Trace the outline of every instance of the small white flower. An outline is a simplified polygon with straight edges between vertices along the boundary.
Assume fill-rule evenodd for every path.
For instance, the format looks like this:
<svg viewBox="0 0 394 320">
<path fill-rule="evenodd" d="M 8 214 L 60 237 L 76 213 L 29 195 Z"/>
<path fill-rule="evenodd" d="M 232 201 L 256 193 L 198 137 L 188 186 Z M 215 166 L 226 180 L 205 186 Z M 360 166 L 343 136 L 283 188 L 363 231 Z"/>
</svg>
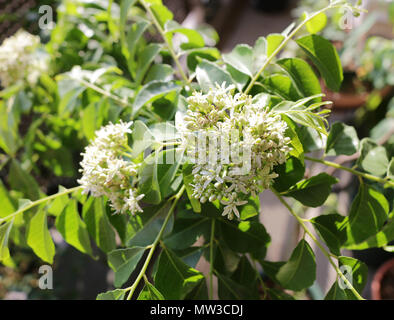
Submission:
<svg viewBox="0 0 394 320">
<path fill-rule="evenodd" d="M 86 147 L 81 164 L 82 177 L 77 181 L 83 186 L 83 193 L 91 193 L 94 197 L 106 196 L 109 198 L 111 206 L 116 213 L 124 213 L 129 211 L 133 215 L 138 212 L 143 212 L 138 203 L 144 195 L 138 195 L 131 179 L 137 175 L 137 165 L 123 158 L 123 154 L 128 143 L 128 139 L 127 135 L 131 132 L 130 128 L 132 122 L 123 123 L 122 121 L 116 125 L 111 123 L 96 132 L 96 138 Z"/>
<path fill-rule="evenodd" d="M 0 82 L 3 87 L 7 87 L 13 85 L 22 80 L 27 80 L 30 84 L 34 84 L 41 73 L 47 70 L 47 62 L 48 56 L 45 52 L 37 50 L 41 41 L 38 36 L 35 36 L 21 29 L 12 36 L 4 40 L 0 47 Z"/>
<path fill-rule="evenodd" d="M 124 203 L 123 210 L 124 212 L 128 210 L 134 215 L 138 212 L 143 212 L 143 211 L 139 205 L 138 202 L 140 200 L 144 197 L 144 194 L 137 195 L 137 194 L 136 190 L 131 189 L 130 188 L 128 197 L 124 198 Z"/>
<path fill-rule="evenodd" d="M 220 200 L 224 207 L 223 215 L 231 219 L 234 215 L 239 218 L 238 207 L 246 203 L 245 199 L 251 195 L 254 196 L 263 190 L 269 188 L 273 180 L 277 175 L 273 170 L 276 165 L 284 163 L 290 150 L 290 139 L 284 135 L 288 125 L 278 115 L 270 112 L 265 105 L 253 104 L 251 97 L 240 93 L 234 94 L 235 86 L 226 87 L 224 83 L 205 94 L 197 92 L 187 99 L 189 105 L 185 116 L 180 120 L 178 115 L 177 125 L 181 136 L 181 147 L 185 150 L 189 160 L 193 165 L 192 173 L 194 177 L 192 184 L 193 196 L 202 202 Z"/>
</svg>

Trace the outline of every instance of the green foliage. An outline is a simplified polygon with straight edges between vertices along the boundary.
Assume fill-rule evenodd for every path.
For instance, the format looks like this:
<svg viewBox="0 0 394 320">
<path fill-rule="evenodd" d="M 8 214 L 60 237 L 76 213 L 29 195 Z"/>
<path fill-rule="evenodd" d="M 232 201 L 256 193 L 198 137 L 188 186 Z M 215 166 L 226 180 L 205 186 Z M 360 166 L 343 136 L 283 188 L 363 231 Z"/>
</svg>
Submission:
<svg viewBox="0 0 394 320">
<path fill-rule="evenodd" d="M 284 264 L 280 268 L 276 276 L 278 280 L 284 287 L 295 291 L 299 291 L 303 289 L 307 288 L 312 285 L 315 280 L 316 276 L 316 270 L 315 257 L 313 251 L 309 245 L 305 240 L 301 240 L 297 246 L 294 250 L 289 260 Z"/>
<path fill-rule="evenodd" d="M 92 250 L 88 231 L 85 222 L 80 218 L 79 213 L 77 207 L 77 203 L 75 199 L 69 201 L 67 205 L 63 210 L 61 214 L 57 217 L 56 222 L 56 227 L 63 237 L 66 242 L 73 246 L 80 251 L 87 254 L 92 255 Z"/>
<path fill-rule="evenodd" d="M 45 210 L 39 209 L 35 214 L 30 220 L 27 227 L 27 234 L 26 232 L 27 243 L 33 250 L 37 256 L 41 258 L 42 260 L 51 264 L 53 263 L 53 258 L 55 254 L 55 247 L 52 239 L 48 229 L 47 223 L 46 214 Z"/>
<path fill-rule="evenodd" d="M 385 148 L 376 144 L 375 142 L 368 138 L 366 138 L 361 141 L 360 148 L 360 156 L 357 161 L 358 166 L 362 169 L 366 171 L 375 175 L 380 176 L 386 174 L 389 163 L 386 152 Z"/>
<path fill-rule="evenodd" d="M 381 133 L 391 128 L 389 120 L 376 128 L 371 137 L 359 141 L 355 128 L 340 122 L 328 125 L 328 101 L 324 101 L 320 81 L 309 61 L 317 67 L 328 88 L 338 92 L 343 80 L 342 68 L 336 49 L 329 41 L 318 35 L 327 24 L 330 5 L 317 15 L 307 13 L 297 27 L 293 23 L 285 31 L 258 38 L 253 46 L 238 44 L 226 55 L 209 45 L 218 41 L 216 32 L 208 26 L 190 29 L 174 21 L 173 15 L 160 0 L 121 0 L 123 1 L 70 2 L 58 8 L 58 21 L 45 48 L 50 57 L 50 69 L 42 73 L 34 86 L 22 82 L 0 91 L 0 168 L 3 174 L 0 183 L 0 262 L 8 264 L 18 246 L 30 247 L 39 258 L 51 264 L 56 260 L 54 243 L 51 236 L 52 228 L 56 228 L 67 243 L 95 259 L 91 241 L 106 254 L 108 264 L 115 274 L 114 285 L 117 289 L 99 294 L 97 300 L 212 299 L 212 276 L 216 276 L 219 299 L 261 299 L 262 280 L 255 265 L 257 261 L 276 286 L 265 290 L 270 299 L 293 299 L 293 293 L 310 288 L 316 280 L 315 254 L 308 242 L 314 241 L 333 266 L 349 266 L 353 273 L 352 286 L 343 290 L 340 282 L 344 275 L 335 267 L 338 277 L 325 299 L 359 299 L 366 281 L 366 266 L 356 259 L 341 256 L 341 249 L 359 250 L 389 245 L 394 239 L 392 204 L 394 166 L 391 140 L 382 145 L 377 142 Z M 305 235 L 295 248 L 288 261 L 264 261 L 271 239 L 260 219 L 260 203 L 258 194 L 243 193 L 238 218 L 232 221 L 222 216 L 225 199 L 211 199 L 201 202 L 193 196 L 194 166 L 179 147 L 178 122 L 174 126 L 167 123 L 186 113 L 189 103 L 187 99 L 195 91 L 205 92 L 222 84 L 235 86 L 235 94 L 246 94 L 270 116 L 277 116 L 287 124 L 285 134 L 292 149 L 282 163 L 270 169 L 278 175 L 272 182 L 272 190 L 304 229 Z M 122 156 L 138 168 L 136 176 L 125 178 L 143 197 L 140 203 L 143 212 L 114 214 L 108 198 L 82 194 L 81 187 L 65 188 L 58 184 L 66 177 L 71 187 L 78 183 L 80 154 L 104 124 L 133 121 L 129 139 Z M 325 172 L 310 174 L 309 160 L 352 172 L 360 178 L 360 186 L 353 184 L 357 194 L 347 214 L 318 215 L 306 223 L 293 208 L 294 199 L 304 206 L 316 208 L 324 205 L 338 180 Z M 277 55 L 292 39 L 304 50 L 309 60 L 299 57 L 278 59 Z M 354 167 L 347 167 L 325 160 L 326 156 L 353 155 L 360 153 Z M 196 267 L 202 257 L 209 262 L 208 280 Z M 322 151 L 322 158 L 316 159 L 306 155 L 312 151 Z M 305 28 L 311 34 L 297 39 L 298 32 Z M 317 231 L 318 239 L 308 230 L 309 224 Z M 135 283 L 126 283 L 135 276 Z M 110 191 L 112 181 L 105 185 Z M 282 196 L 292 198 L 287 203 Z"/>
<path fill-rule="evenodd" d="M 198 271 L 188 266 L 184 263 L 170 250 L 164 247 L 159 259 L 157 270 L 155 277 L 155 283 L 157 288 L 162 294 L 165 299 L 181 299 L 202 281 L 204 281 L 204 276 Z"/>
<path fill-rule="evenodd" d="M 137 299 L 138 300 L 164 300 L 164 298 L 162 294 L 150 283 L 149 282 L 145 282 L 145 285 L 143 289 L 140 293 Z"/>
<path fill-rule="evenodd" d="M 301 59 L 297 58 L 285 58 L 277 61 L 277 64 L 290 76 L 296 87 L 298 91 L 303 97 L 307 97 L 317 95 L 321 93 L 321 89 L 319 81 L 313 70 L 309 64 L 305 61 Z M 317 97 L 310 102 L 320 102 L 322 98 Z"/>
<path fill-rule="evenodd" d="M 327 139 L 326 154 L 329 155 L 351 155 L 357 152 L 359 143 L 358 137 L 354 127 L 349 126 L 343 123 L 337 122 L 332 125 L 330 133 Z"/>
<path fill-rule="evenodd" d="M 347 229 L 347 244 L 350 245 L 359 243 L 378 233 L 388 218 L 389 205 L 385 197 L 378 191 L 372 187 L 362 184 L 359 189 L 359 191 L 351 206 L 349 216 L 349 223 Z"/>
<path fill-rule="evenodd" d="M 114 270 L 115 274 L 115 278 L 114 283 L 115 287 L 120 287 L 127 281 L 131 274 L 134 270 L 137 264 L 141 258 L 145 250 L 145 247 L 130 247 L 132 248 L 119 249 L 112 251 L 108 254 L 108 263 L 110 267 Z"/>
<path fill-rule="evenodd" d="M 336 183 L 337 183 L 337 179 L 325 173 L 321 173 L 306 180 L 301 181 L 288 190 L 284 195 L 292 197 L 299 201 L 303 204 L 310 207 L 318 207 L 324 204 L 326 200 L 331 192 L 331 186 Z"/>
<path fill-rule="evenodd" d="M 342 68 L 339 57 L 333 45 L 327 40 L 317 35 L 309 35 L 311 36 L 306 36 L 297 40 L 297 44 L 303 49 L 308 56 L 313 62 L 319 70 L 326 83 L 329 88 L 335 91 L 339 91 L 343 78 Z"/>
<path fill-rule="evenodd" d="M 315 228 L 327 245 L 332 253 L 336 255 L 340 255 L 340 249 L 343 245 L 346 240 L 346 227 L 348 222 L 347 217 L 342 216 L 338 214 L 334 213 L 335 214 L 322 215 L 310 220 Z"/>
</svg>

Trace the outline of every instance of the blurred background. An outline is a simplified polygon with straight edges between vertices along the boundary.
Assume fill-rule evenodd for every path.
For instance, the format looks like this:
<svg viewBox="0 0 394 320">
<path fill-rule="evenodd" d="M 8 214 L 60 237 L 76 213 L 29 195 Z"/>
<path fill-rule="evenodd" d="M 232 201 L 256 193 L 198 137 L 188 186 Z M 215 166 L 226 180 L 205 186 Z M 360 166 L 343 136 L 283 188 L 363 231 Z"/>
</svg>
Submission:
<svg viewBox="0 0 394 320">
<path fill-rule="evenodd" d="M 330 15 L 328 24 L 322 35 L 332 41 L 337 48 L 344 68 L 345 79 L 339 94 L 326 90 L 327 98 L 333 101 L 331 121 L 343 121 L 356 127 L 360 138 L 369 137 L 388 148 L 389 157 L 393 155 L 394 102 L 393 97 L 394 73 L 393 67 L 394 53 L 393 29 L 394 11 L 393 1 L 381 0 L 364 0 L 363 5 L 369 12 L 356 19 L 346 12 L 334 12 Z M 108 0 L 91 1 L 87 0 L 0 0 L 0 44 L 7 38 L 15 34 L 21 28 L 39 37 L 55 60 L 54 74 L 68 71 L 75 65 L 81 65 L 95 59 L 104 59 L 109 63 L 116 59 L 116 53 L 112 52 L 113 43 L 107 40 L 103 47 L 98 46 L 97 42 L 103 43 L 99 15 L 108 7 Z M 216 30 L 220 39 L 217 45 L 223 52 L 230 52 L 237 44 L 244 43 L 251 45 L 260 37 L 272 33 L 280 33 L 293 21 L 300 18 L 305 10 L 310 12 L 325 6 L 329 0 L 244 0 L 162 0 L 175 15 L 175 20 L 190 28 L 196 28 L 210 23 Z M 96 295 L 111 288 L 113 274 L 107 266 L 104 255 L 97 250 L 98 260 L 94 260 L 69 246 L 54 231 L 52 235 L 59 250 L 55 260 L 53 290 L 41 290 L 37 288 L 38 268 L 42 263 L 29 249 L 13 248 L 14 267 L 0 265 L 0 299 L 95 299 Z M 288 258 L 301 236 L 297 225 L 271 193 L 267 191 L 261 195 L 261 218 L 273 240 L 267 254 L 267 260 L 280 261 Z M 341 180 L 335 187 L 335 195 L 330 197 L 323 208 L 305 210 L 302 206 L 296 207 L 297 211 L 307 219 L 324 212 L 338 212 L 345 215 L 354 196 L 357 182 L 349 174 L 331 171 Z M 374 297 L 371 290 L 373 279 L 382 265 L 394 256 L 380 248 L 346 253 L 367 263 L 369 270 L 369 281 L 363 296 L 369 299 Z M 318 273 L 315 285 L 300 298 L 322 299 L 335 279 L 335 273 L 318 249 L 317 254 Z M 78 175 L 74 168 L 48 176 L 48 181 L 43 181 L 49 194 L 57 191 L 57 185 L 72 186 Z M 38 26 L 43 14 L 42 6 L 50 6 L 54 12 L 52 16 L 55 28 L 43 29 Z M 290 45 L 281 56 L 291 56 L 302 54 Z M 310 167 L 309 175 L 325 169 L 315 165 Z M 355 160 L 349 157 L 338 159 L 345 165 Z M 7 181 L 6 172 L 1 165 L 0 176 L 3 181 Z M 391 298 L 394 299 L 394 279 L 391 277 Z M 197 267 L 203 269 L 207 266 L 202 259 Z M 79 155 L 81 147 L 76 147 L 75 154 Z"/>
</svg>

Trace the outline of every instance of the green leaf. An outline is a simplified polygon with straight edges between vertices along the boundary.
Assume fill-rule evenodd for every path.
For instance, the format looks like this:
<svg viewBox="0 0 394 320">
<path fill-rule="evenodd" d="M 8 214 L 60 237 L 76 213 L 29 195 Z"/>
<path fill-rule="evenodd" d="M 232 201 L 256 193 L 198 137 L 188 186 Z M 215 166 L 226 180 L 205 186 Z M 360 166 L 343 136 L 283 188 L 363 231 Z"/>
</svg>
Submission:
<svg viewBox="0 0 394 320">
<path fill-rule="evenodd" d="M 107 217 L 112 226 L 114 227 L 117 232 L 122 243 L 123 245 L 126 241 L 126 237 L 127 229 L 129 225 L 127 225 L 128 219 L 129 218 L 125 215 L 113 214 L 112 210 L 107 206 L 107 210 L 106 211 Z"/>
<path fill-rule="evenodd" d="M 236 85 L 237 89 L 240 91 L 242 91 L 245 86 L 248 82 L 250 78 L 249 76 L 239 71 L 228 64 L 226 64 L 226 69 L 230 75 Z"/>
<path fill-rule="evenodd" d="M 127 15 L 130 8 L 131 7 L 135 4 L 137 0 L 122 0 L 120 6 L 120 29 L 123 33 L 124 32 L 127 19 Z"/>
<path fill-rule="evenodd" d="M 10 255 L 8 247 L 8 241 L 11 229 L 12 229 L 13 221 L 9 221 L 0 226 L 0 262 L 6 260 L 10 258 Z"/>
<path fill-rule="evenodd" d="M 97 296 L 96 300 L 123 300 L 125 295 L 126 291 L 122 289 L 115 289 L 115 290 L 104 292 L 106 293 L 101 293 Z"/>
<path fill-rule="evenodd" d="M 271 300 L 296 300 L 294 297 L 289 294 L 288 294 L 283 291 L 279 290 L 275 288 L 269 288 L 268 291 L 269 296 Z"/>
<path fill-rule="evenodd" d="M 281 96 L 283 99 L 291 101 L 296 101 L 302 98 L 297 89 L 294 85 L 292 80 L 287 76 L 283 74 L 275 74 L 265 78 L 263 83 L 268 89 L 270 91 L 274 94 Z"/>
<path fill-rule="evenodd" d="M 256 41 L 253 48 L 253 74 L 257 73 L 261 68 L 265 62 L 267 58 L 267 40 L 263 37 L 259 37 Z"/>
<path fill-rule="evenodd" d="M 139 85 L 142 81 L 145 75 L 151 64 L 160 51 L 161 49 L 161 45 L 154 43 L 152 43 L 143 48 L 143 50 L 139 53 L 138 60 L 137 69 L 136 73 L 135 82 Z M 160 79 L 155 79 L 158 80 Z"/>
<path fill-rule="evenodd" d="M 364 241 L 360 243 L 356 244 L 350 244 L 346 246 L 347 249 L 352 250 L 362 250 L 370 248 L 379 247 L 383 247 L 387 245 L 392 241 L 394 240 L 394 220 L 392 219 L 388 222 L 387 222 L 379 232 L 374 235 L 371 236 Z"/>
<path fill-rule="evenodd" d="M 129 278 L 132 272 L 133 272 L 142 256 L 145 250 L 145 247 L 132 247 L 134 248 L 119 249 L 112 251 L 108 253 L 108 263 L 115 273 L 114 285 L 118 288 L 122 286 Z"/>
<path fill-rule="evenodd" d="M 339 181 L 337 179 L 325 173 L 321 173 L 308 179 L 302 181 L 298 183 L 283 195 L 292 197 L 299 201 L 303 204 L 310 207 L 318 207 L 324 204 L 326 200 L 331 192 L 331 186 Z"/>
<path fill-rule="evenodd" d="M 280 34 L 271 34 L 266 37 L 267 44 L 267 50 L 266 54 L 268 57 L 272 55 L 274 51 L 278 48 L 283 41 L 285 37 L 284 35 Z"/>
<path fill-rule="evenodd" d="M 76 199 L 71 199 L 60 215 L 56 218 L 56 227 L 63 237 L 65 241 L 83 253 L 85 253 L 92 256 L 92 249 L 90 243 L 89 234 L 85 224 L 80 217 L 78 212 L 77 203 Z"/>
<path fill-rule="evenodd" d="M 13 200 L 10 196 L 8 191 L 1 180 L 0 181 L 0 199 L 2 199 L 2 204 L 0 208 L 0 218 L 3 218 L 16 211 L 16 206 Z"/>
<path fill-rule="evenodd" d="M 291 187 L 293 186 L 304 177 L 305 169 L 304 165 L 298 158 L 294 157 L 290 157 L 286 162 L 280 165 L 276 166 L 274 171 L 279 175 L 274 181 L 273 187 L 276 191 L 281 192 L 287 191 Z"/>
<path fill-rule="evenodd" d="M 347 296 L 345 291 L 340 288 L 338 281 L 335 281 L 335 282 L 330 289 L 327 294 L 325 298 L 325 300 L 348 300 L 348 296 Z"/>
<path fill-rule="evenodd" d="M 284 261 L 278 261 L 274 262 L 261 260 L 259 261 L 263 269 L 264 273 L 274 281 L 278 283 L 279 285 L 279 280 L 277 279 L 277 275 L 280 269 L 286 262 Z"/>
<path fill-rule="evenodd" d="M 357 161 L 357 165 L 362 169 L 374 175 L 381 176 L 386 174 L 389 162 L 386 151 L 384 147 L 377 144 L 372 140 L 368 138 L 364 138 L 361 142 L 360 147 L 360 156 Z"/>
<path fill-rule="evenodd" d="M 177 179 L 178 170 L 181 162 L 181 156 L 184 154 L 173 148 L 162 151 L 159 153 L 159 157 L 160 161 L 157 167 L 158 173 L 158 181 L 161 194 L 161 198 L 164 199 L 169 196 L 175 193 L 178 188 L 181 181 L 180 179 Z"/>
<path fill-rule="evenodd" d="M 260 259 L 264 258 L 268 246 L 271 240 L 269 235 L 262 224 L 256 221 L 246 220 L 248 221 L 234 222 L 223 220 L 219 223 L 221 234 L 225 243 L 230 249 L 240 253 L 251 253 L 255 257 Z"/>
<path fill-rule="evenodd" d="M 297 58 L 285 58 L 279 60 L 276 62 L 282 69 L 286 71 L 293 81 L 295 85 L 303 97 L 307 97 L 316 95 L 321 93 L 321 87 L 318 79 L 313 70 L 308 63 L 301 59 Z M 321 97 L 317 97 L 310 102 L 321 102 Z"/>
<path fill-rule="evenodd" d="M 289 260 L 280 268 L 278 273 L 276 277 L 281 284 L 286 288 L 291 290 L 298 291 L 305 289 L 311 286 L 314 282 L 316 278 L 316 266 L 314 253 L 309 245 L 305 240 L 301 240 L 297 246 L 294 250 Z"/>
<path fill-rule="evenodd" d="M 347 227 L 347 241 L 345 246 L 357 244 L 362 242 L 379 232 L 388 217 L 389 205 L 385 197 L 381 193 L 370 186 L 363 184 L 361 184 L 357 195 L 352 204 L 349 215 L 349 223 Z"/>
<path fill-rule="evenodd" d="M 339 91 L 341 84 L 343 80 L 343 73 L 341 63 L 337 52 L 335 48 L 331 42 L 317 35 L 309 35 L 296 40 L 297 44 L 303 49 L 319 70 L 327 85 L 331 90 L 335 91 Z"/>
<path fill-rule="evenodd" d="M 162 200 L 159 182 L 158 177 L 158 161 L 159 157 L 157 151 L 146 158 L 143 162 L 138 172 L 140 179 L 138 187 L 138 194 L 144 194 L 144 202 L 152 204 L 159 204 Z"/>
<path fill-rule="evenodd" d="M 310 101 L 320 96 L 321 95 L 317 95 L 301 99 L 297 101 L 283 101 L 279 103 L 272 107 L 271 111 L 281 115 L 283 117 L 287 117 L 294 121 L 302 126 L 309 127 L 314 129 L 323 135 L 327 135 L 326 127 L 327 121 L 325 117 L 329 111 L 327 110 L 319 110 L 319 108 L 323 106 L 328 104 L 328 102 L 319 102 L 308 105 Z"/>
<path fill-rule="evenodd" d="M 18 125 L 20 120 L 20 116 L 15 113 L 17 112 L 9 112 L 9 108 L 8 104 L 1 100 L 0 107 L 0 148 L 4 150 L 4 152 L 11 156 L 14 156 L 21 144 L 21 140 L 19 134 Z"/>
<path fill-rule="evenodd" d="M 326 136 L 321 134 L 319 131 L 317 131 L 311 127 L 310 127 L 300 126 L 297 131 L 299 139 L 301 142 L 305 153 L 308 153 L 313 151 L 322 150 L 325 148 L 326 144 Z"/>
<path fill-rule="evenodd" d="M 189 211 L 183 211 L 178 214 L 174 224 L 174 228 L 171 234 L 165 239 L 165 243 L 170 249 L 177 250 L 188 248 L 194 244 L 200 236 L 204 234 L 209 235 L 209 232 L 211 223 L 209 219 L 193 213 Z"/>
<path fill-rule="evenodd" d="M 335 122 L 331 127 L 330 133 L 327 139 L 326 152 L 327 155 L 351 155 L 357 152 L 359 143 L 359 140 L 355 128 L 347 125 L 341 122 Z"/>
<path fill-rule="evenodd" d="M 203 91 L 207 91 L 211 88 L 215 88 L 216 84 L 221 85 L 225 82 L 227 87 L 228 86 L 234 83 L 229 73 L 215 64 L 206 60 L 204 60 L 197 65 L 196 72 L 197 80 L 200 86 Z"/>
<path fill-rule="evenodd" d="M 153 134 L 145 124 L 145 123 L 140 120 L 135 120 L 134 125 L 132 132 L 132 149 L 131 158 L 135 158 L 143 152 L 148 148 L 152 146 L 156 141 L 156 140 L 153 135 Z"/>
<path fill-rule="evenodd" d="M 154 80 L 163 81 L 169 81 L 174 72 L 174 70 L 170 65 L 166 64 L 153 64 L 147 74 L 144 83 L 148 83 Z"/>
<path fill-rule="evenodd" d="M 136 96 L 133 106 L 133 115 L 135 116 L 138 112 L 142 106 L 146 105 L 146 104 L 158 99 L 164 95 L 177 90 L 181 88 L 175 82 L 159 81 L 155 80 L 143 86 Z"/>
<path fill-rule="evenodd" d="M 223 58 L 224 62 L 230 65 L 238 71 L 251 77 L 253 76 L 253 51 L 250 46 L 241 44 L 236 46 L 229 54 L 223 54 Z"/>
<path fill-rule="evenodd" d="M 189 248 L 178 250 L 173 250 L 174 253 L 185 263 L 189 266 L 195 268 L 201 257 L 205 248 L 204 247 L 194 246 L 187 247 Z"/>
<path fill-rule="evenodd" d="M 311 19 L 306 23 L 306 28 L 310 34 L 315 34 L 319 32 L 324 29 L 327 24 L 327 17 L 325 13 L 323 12 L 320 13 Z M 307 19 L 308 18 L 308 14 L 305 12 L 303 16 L 303 19 Z"/>
<path fill-rule="evenodd" d="M 150 283 L 149 282 L 145 282 L 145 285 L 143 289 L 140 293 L 137 299 L 138 300 L 164 300 L 164 298 L 162 294 Z"/>
<path fill-rule="evenodd" d="M 346 240 L 346 230 L 347 218 L 338 214 L 334 213 L 335 214 L 321 215 L 312 219 L 311 222 L 321 237 L 325 242 L 329 248 L 331 252 L 336 255 L 340 255 L 340 249 Z"/>
<path fill-rule="evenodd" d="M 366 284 L 368 275 L 368 269 L 366 265 L 362 262 L 354 258 L 344 256 L 340 256 L 338 260 L 339 264 L 339 268 L 352 285 L 357 292 L 361 293 Z M 356 300 L 358 298 L 354 294 L 350 289 L 346 288 L 345 290 L 348 299 L 352 299 Z M 346 285 L 345 283 L 342 284 Z"/>
<path fill-rule="evenodd" d="M 260 204 L 259 197 L 257 196 L 255 197 L 249 197 L 248 202 L 238 208 L 240 215 L 240 219 L 242 220 L 246 220 L 258 215 L 259 215 L 260 209 Z"/>
<path fill-rule="evenodd" d="M 244 285 L 236 282 L 229 277 L 221 274 L 217 274 L 218 282 L 218 294 L 220 299 L 225 300 L 257 300 L 258 298 L 255 293 L 250 290 L 250 287 Z"/>
<path fill-rule="evenodd" d="M 35 200 L 39 199 L 40 195 L 39 187 L 37 183 L 33 177 L 27 172 L 22 167 L 18 161 L 12 158 L 10 170 L 8 178 L 11 188 L 15 190 L 21 191 L 25 196 L 31 200 Z"/>
<path fill-rule="evenodd" d="M 188 293 L 202 281 L 204 281 L 204 277 L 202 273 L 188 266 L 184 263 L 171 251 L 167 248 L 164 247 L 159 259 L 157 270 L 155 277 L 155 283 L 156 287 L 162 294 L 165 299 L 169 299 L 171 300 L 184 298 Z"/>
<path fill-rule="evenodd" d="M 135 53 L 137 49 L 137 44 L 143 34 L 150 24 L 148 21 L 143 20 L 133 24 L 129 30 L 128 30 L 125 41 L 124 46 L 127 46 L 127 50 L 124 49 L 122 50 L 128 62 L 129 68 L 131 74 L 134 75 L 135 72 L 134 65 L 135 64 L 134 59 Z"/>
<path fill-rule="evenodd" d="M 84 134 L 88 140 L 90 140 L 94 139 L 96 129 L 98 129 L 99 125 L 99 114 L 97 110 L 97 103 L 90 103 L 84 110 L 83 108 L 81 119 L 82 129 Z"/>
<path fill-rule="evenodd" d="M 287 127 L 285 132 L 285 136 L 290 138 L 291 140 L 291 144 L 292 150 L 290 151 L 290 155 L 297 158 L 298 159 L 303 162 L 304 162 L 304 149 L 299 136 L 300 132 L 300 130 L 298 126 L 291 119 L 286 116 L 282 114 L 282 119 L 287 123 Z"/>
<path fill-rule="evenodd" d="M 57 196 L 50 204 L 47 210 L 48 214 L 50 214 L 57 217 L 58 216 L 60 215 L 64 208 L 67 204 L 69 200 L 69 198 L 67 194 L 65 194 L 61 196 Z M 59 185 L 59 188 L 58 193 L 64 192 L 66 190 L 63 186 Z"/>
<path fill-rule="evenodd" d="M 202 281 L 191 291 L 185 296 L 185 300 L 207 300 L 209 299 L 208 294 L 208 290 L 207 286 L 206 281 Z"/>
<path fill-rule="evenodd" d="M 105 199 L 101 198 L 95 198 L 91 197 L 83 204 L 83 210 L 82 215 L 83 219 L 86 224 L 87 229 L 90 235 L 94 240 L 99 248 L 106 253 L 116 248 L 115 232 L 114 232 L 107 216 L 106 209 L 106 203 Z"/>
<path fill-rule="evenodd" d="M 58 105 L 58 114 L 61 116 L 69 115 L 74 111 L 78 104 L 78 98 L 86 89 L 86 87 L 81 85 L 79 82 L 73 79 L 65 78 L 58 81 L 58 85 L 59 91 L 60 101 Z"/>
<path fill-rule="evenodd" d="M 390 162 L 387 169 L 387 174 L 386 174 L 389 179 L 394 180 L 394 157 Z"/>
<path fill-rule="evenodd" d="M 201 204 L 198 199 L 197 199 L 192 196 L 193 192 L 193 190 L 190 184 L 193 182 L 194 178 L 193 173 L 192 175 L 193 165 L 191 164 L 184 164 L 182 168 L 183 180 L 189 200 L 192 206 L 194 212 L 198 213 L 201 212 Z"/>
<path fill-rule="evenodd" d="M 209 48 L 206 47 L 202 48 L 192 49 L 184 51 L 184 54 L 187 54 L 187 67 L 188 67 L 190 71 L 194 72 L 198 64 L 202 59 L 210 61 L 215 61 L 219 59 L 221 55 L 219 50 L 215 48 Z"/>
<path fill-rule="evenodd" d="M 188 41 L 187 43 L 183 43 L 180 45 L 182 49 L 191 49 L 204 47 L 205 44 L 204 39 L 200 34 L 199 32 L 193 29 L 186 28 L 182 26 L 178 23 L 174 21 L 168 21 L 165 25 L 165 35 L 171 44 L 172 42 L 172 38 L 174 33 L 180 33 L 187 37 Z"/>
<path fill-rule="evenodd" d="M 39 209 L 35 214 L 30 220 L 28 224 L 27 231 L 27 243 L 33 250 L 35 254 L 43 260 L 51 264 L 53 263 L 53 258 L 55 254 L 55 247 L 47 226 L 47 216 L 45 210 Z"/>
<path fill-rule="evenodd" d="M 257 299 L 259 298 L 258 281 L 258 276 L 257 271 L 251 264 L 246 256 L 242 256 L 235 271 L 231 276 L 231 279 L 237 283 L 245 286 L 249 288 L 248 292 L 248 296 L 251 296 Z"/>
<path fill-rule="evenodd" d="M 230 275 L 235 272 L 238 266 L 240 259 L 240 255 L 232 250 L 227 246 L 225 241 L 218 239 L 220 241 L 215 241 L 214 246 L 214 261 L 213 266 L 215 270 L 222 274 Z M 205 253 L 204 253 L 206 260 L 210 260 L 210 250 L 206 249 Z M 215 237 L 217 237 L 217 231 L 215 228 Z"/>
<path fill-rule="evenodd" d="M 148 207 L 144 208 L 144 212 L 135 216 L 133 220 L 130 223 L 131 227 L 135 229 L 133 234 L 128 238 L 126 242 L 128 247 L 133 246 L 139 246 L 144 247 L 152 244 L 156 238 L 160 230 L 167 215 L 171 205 L 169 202 L 161 206 L 156 206 Z M 164 238 L 167 235 L 172 231 L 174 218 L 172 216 L 165 229 L 163 235 Z M 137 220 L 140 225 L 138 225 Z"/>
<path fill-rule="evenodd" d="M 167 7 L 160 3 L 154 3 L 150 5 L 150 7 L 154 14 L 156 18 L 159 22 L 162 28 L 164 28 L 165 24 L 169 21 L 173 19 L 173 15 L 172 13 Z"/>
</svg>

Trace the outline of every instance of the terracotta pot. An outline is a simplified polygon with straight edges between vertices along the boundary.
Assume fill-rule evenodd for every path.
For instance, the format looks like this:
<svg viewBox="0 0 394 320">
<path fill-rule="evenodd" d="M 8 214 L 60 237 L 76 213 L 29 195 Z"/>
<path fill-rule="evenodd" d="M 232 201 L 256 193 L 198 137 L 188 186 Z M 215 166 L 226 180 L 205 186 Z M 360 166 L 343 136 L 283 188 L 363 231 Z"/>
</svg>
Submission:
<svg viewBox="0 0 394 320">
<path fill-rule="evenodd" d="M 350 92 L 334 92 L 328 89 L 322 81 L 321 82 L 322 92 L 326 95 L 323 99 L 327 101 L 333 101 L 332 110 L 339 110 L 343 109 L 347 110 L 360 108 L 366 103 L 371 92 L 364 92 L 360 93 Z M 382 89 L 378 91 L 382 98 L 386 97 L 390 92 L 393 88 L 391 86 L 387 86 Z"/>
<path fill-rule="evenodd" d="M 371 294 L 373 300 L 394 300 L 394 258 L 392 258 L 379 267 L 373 278 L 371 286 Z M 391 286 L 391 288 L 388 287 Z"/>
</svg>

